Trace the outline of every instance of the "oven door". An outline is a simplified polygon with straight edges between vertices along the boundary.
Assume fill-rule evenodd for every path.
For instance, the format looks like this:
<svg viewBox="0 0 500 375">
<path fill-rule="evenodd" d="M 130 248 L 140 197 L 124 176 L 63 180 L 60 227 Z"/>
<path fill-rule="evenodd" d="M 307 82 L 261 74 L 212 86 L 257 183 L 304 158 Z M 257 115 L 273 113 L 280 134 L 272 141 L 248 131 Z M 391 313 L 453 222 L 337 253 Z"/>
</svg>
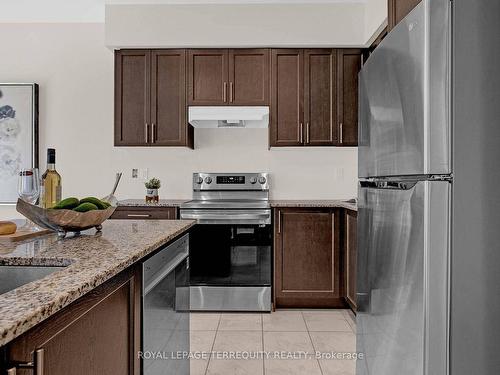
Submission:
<svg viewBox="0 0 500 375">
<path fill-rule="evenodd" d="M 190 268 L 191 310 L 230 311 L 269 311 L 271 302 L 272 252 L 272 230 L 270 224 L 244 224 L 228 223 L 226 224 L 198 224 L 192 229 L 190 249 Z"/>
<path fill-rule="evenodd" d="M 142 361 L 143 369 L 141 373 L 147 375 L 161 375 L 170 374 L 189 375 L 189 360 L 178 353 L 188 353 L 190 349 L 189 334 L 189 249 L 188 234 L 181 238 L 157 253 L 143 263 L 143 289 L 142 293 L 143 299 L 142 304 L 143 308 Z"/>
</svg>

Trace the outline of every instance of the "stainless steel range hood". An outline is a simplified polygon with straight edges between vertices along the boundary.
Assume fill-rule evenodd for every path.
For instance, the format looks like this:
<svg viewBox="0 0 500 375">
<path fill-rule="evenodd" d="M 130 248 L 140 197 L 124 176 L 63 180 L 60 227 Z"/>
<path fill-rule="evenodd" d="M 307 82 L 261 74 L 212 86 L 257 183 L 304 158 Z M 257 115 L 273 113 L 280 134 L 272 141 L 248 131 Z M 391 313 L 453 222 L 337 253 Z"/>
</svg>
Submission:
<svg viewBox="0 0 500 375">
<path fill-rule="evenodd" d="M 190 106 L 188 112 L 188 122 L 195 128 L 267 128 L 269 124 L 269 107 L 265 106 Z"/>
</svg>

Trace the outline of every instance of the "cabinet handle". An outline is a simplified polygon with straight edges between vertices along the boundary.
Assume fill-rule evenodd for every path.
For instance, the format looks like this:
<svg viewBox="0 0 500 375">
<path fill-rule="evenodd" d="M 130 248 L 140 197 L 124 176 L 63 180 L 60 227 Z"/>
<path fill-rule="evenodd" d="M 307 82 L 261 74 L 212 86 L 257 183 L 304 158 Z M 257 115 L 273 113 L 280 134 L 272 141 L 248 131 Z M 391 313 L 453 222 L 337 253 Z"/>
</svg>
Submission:
<svg viewBox="0 0 500 375">
<path fill-rule="evenodd" d="M 234 86 L 233 82 L 230 82 L 230 92 L 229 90 L 230 96 L 230 102 L 232 103 L 234 99 Z"/>
<path fill-rule="evenodd" d="M 310 144 L 310 125 L 308 121 L 306 124 L 306 143 Z"/>
<path fill-rule="evenodd" d="M 227 101 L 227 82 L 224 82 L 223 85 L 223 102 L 226 103 Z"/>
<path fill-rule="evenodd" d="M 7 370 L 7 375 L 17 375 L 17 369 L 24 370 L 33 370 L 35 375 L 44 375 L 44 349 L 37 349 L 34 354 L 34 361 L 17 363 L 11 368 Z"/>
<path fill-rule="evenodd" d="M 43 375 L 44 373 L 44 349 L 39 349 L 35 351 L 35 375 Z"/>
<path fill-rule="evenodd" d="M 146 121 L 145 126 L 145 143 L 148 143 L 148 124 Z"/>
<path fill-rule="evenodd" d="M 281 231 L 281 210 L 278 210 L 278 232 L 280 235 Z"/>
<path fill-rule="evenodd" d="M 343 142 L 343 124 L 341 121 L 339 128 L 339 138 L 341 145 Z"/>
<path fill-rule="evenodd" d="M 128 217 L 146 218 L 151 217 L 151 215 L 149 214 L 127 214 L 127 218 Z"/>
<path fill-rule="evenodd" d="M 299 143 L 304 143 L 303 134 L 303 125 L 302 121 L 299 125 Z"/>
<path fill-rule="evenodd" d="M 152 123 L 152 143 L 155 143 L 155 123 Z"/>
</svg>

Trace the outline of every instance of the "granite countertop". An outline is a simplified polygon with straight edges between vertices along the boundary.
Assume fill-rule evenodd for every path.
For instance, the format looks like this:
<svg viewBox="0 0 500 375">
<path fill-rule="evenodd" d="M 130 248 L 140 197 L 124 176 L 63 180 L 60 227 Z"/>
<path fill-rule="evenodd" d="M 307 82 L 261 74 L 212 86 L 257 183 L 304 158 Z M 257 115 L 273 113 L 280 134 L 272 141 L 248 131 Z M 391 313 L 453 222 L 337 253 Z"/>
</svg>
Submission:
<svg viewBox="0 0 500 375">
<path fill-rule="evenodd" d="M 125 199 L 127 200 L 122 200 L 118 202 L 118 206 L 141 207 L 179 207 L 183 203 L 184 203 L 190 199 L 160 199 L 158 203 L 146 203 L 144 199 Z"/>
<path fill-rule="evenodd" d="M 110 220 L 103 223 L 102 233 L 96 235 L 94 229 L 84 232 L 79 236 L 59 240 L 56 235 L 50 234 L 37 239 L 14 243 L 0 243 L 0 265 L 28 265 L 67 266 L 41 279 L 0 295 L 0 346 L 4 345 L 44 320 L 147 255 L 189 229 L 196 222 L 189 220 L 151 220 L 147 221 L 133 220 Z"/>
<path fill-rule="evenodd" d="M 357 211 L 357 203 L 346 201 L 348 200 L 270 200 L 271 207 L 309 207 L 320 208 L 322 207 L 327 208 L 338 207 L 345 208 L 350 210 Z M 121 206 L 150 207 L 180 207 L 181 204 L 187 202 L 187 198 L 183 200 L 179 199 L 162 199 L 157 203 L 147 203 L 142 199 L 128 199 L 126 200 L 119 201 L 118 205 Z"/>
<path fill-rule="evenodd" d="M 284 208 L 288 207 L 293 208 L 298 208 L 302 207 L 306 208 L 310 207 L 317 208 L 333 208 L 337 207 L 344 208 L 354 211 L 357 211 L 357 202 L 355 202 L 344 200 L 271 200 L 270 203 L 271 207 L 280 207 Z"/>
</svg>

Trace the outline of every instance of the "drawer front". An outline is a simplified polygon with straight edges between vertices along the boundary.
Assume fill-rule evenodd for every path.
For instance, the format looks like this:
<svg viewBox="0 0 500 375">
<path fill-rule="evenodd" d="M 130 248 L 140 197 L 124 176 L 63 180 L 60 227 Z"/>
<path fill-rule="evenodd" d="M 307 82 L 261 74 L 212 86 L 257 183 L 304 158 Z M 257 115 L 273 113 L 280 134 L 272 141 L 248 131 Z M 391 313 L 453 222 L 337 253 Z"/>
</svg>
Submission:
<svg viewBox="0 0 500 375">
<path fill-rule="evenodd" d="M 172 220 L 177 218 L 177 207 L 118 207 L 115 211 L 111 217 L 111 219 L 120 219 L 143 220 L 151 220 L 155 219 Z"/>
</svg>

